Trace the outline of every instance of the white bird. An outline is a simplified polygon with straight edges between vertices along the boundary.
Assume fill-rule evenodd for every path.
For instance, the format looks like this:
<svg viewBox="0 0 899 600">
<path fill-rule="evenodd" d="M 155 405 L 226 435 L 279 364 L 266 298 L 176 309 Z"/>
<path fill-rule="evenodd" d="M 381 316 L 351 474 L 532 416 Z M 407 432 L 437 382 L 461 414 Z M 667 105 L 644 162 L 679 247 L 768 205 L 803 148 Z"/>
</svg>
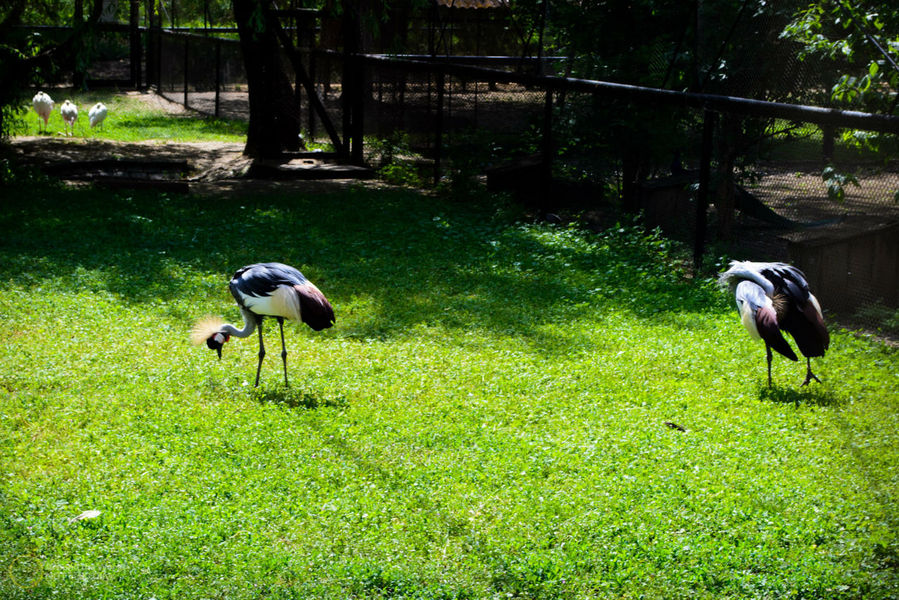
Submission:
<svg viewBox="0 0 899 600">
<path fill-rule="evenodd" d="M 44 122 L 44 130 L 45 132 L 48 126 L 48 121 L 53 109 L 55 103 L 49 95 L 42 91 L 39 91 L 33 98 L 32 104 L 35 111 Z"/>
<path fill-rule="evenodd" d="M 64 123 L 65 134 L 69 135 L 69 127 L 74 135 L 74 123 L 78 115 L 78 110 L 76 105 L 66 99 L 59 109 L 62 116 Z"/>
<path fill-rule="evenodd" d="M 275 317 L 280 324 L 285 385 L 288 385 L 283 323 L 285 318 L 304 322 L 316 331 L 331 327 L 335 321 L 333 308 L 322 292 L 297 269 L 281 263 L 258 263 L 243 267 L 234 274 L 229 283 L 229 288 L 241 311 L 245 324 L 240 330 L 216 317 L 205 318 L 196 324 L 191 334 L 191 339 L 196 346 L 204 342 L 211 349 L 216 350 L 220 359 L 223 345 L 233 336 L 243 338 L 250 336 L 257 327 L 259 332 L 259 351 L 255 387 L 259 384 L 262 361 L 265 355 L 265 349 L 262 337 L 262 323 L 264 315 Z"/>
<path fill-rule="evenodd" d="M 799 269 L 781 262 L 766 262 L 732 261 L 728 270 L 720 275 L 719 282 L 722 286 L 727 286 L 734 294 L 743 325 L 754 339 L 760 339 L 765 342 L 768 368 L 768 385 L 771 386 L 772 349 L 795 362 L 798 358 L 780 331 L 786 331 L 792 336 L 800 351 L 807 358 L 807 371 L 805 380 L 802 385 L 807 385 L 811 380 L 820 381 L 812 372 L 809 358 L 824 356 L 830 341 L 819 302 L 811 292 L 805 276 Z"/>
<path fill-rule="evenodd" d="M 99 125 L 102 130 L 102 124 L 108 113 L 107 107 L 101 102 L 97 102 L 89 111 L 89 120 L 91 128 Z"/>
</svg>

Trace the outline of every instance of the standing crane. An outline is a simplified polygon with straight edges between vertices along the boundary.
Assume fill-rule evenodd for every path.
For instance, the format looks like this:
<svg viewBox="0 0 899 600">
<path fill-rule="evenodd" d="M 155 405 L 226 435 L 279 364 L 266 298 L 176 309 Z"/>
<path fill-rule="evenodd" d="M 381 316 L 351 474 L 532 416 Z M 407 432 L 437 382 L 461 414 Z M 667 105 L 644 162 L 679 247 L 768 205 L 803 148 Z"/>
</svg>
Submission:
<svg viewBox="0 0 899 600">
<path fill-rule="evenodd" d="M 98 125 L 102 130 L 102 124 L 108 113 L 107 107 L 101 102 L 97 102 L 89 111 L 88 117 L 91 129 Z"/>
<path fill-rule="evenodd" d="M 64 122 L 65 135 L 69 135 L 69 128 L 71 128 L 71 135 L 74 135 L 74 123 L 78 115 L 78 110 L 76 105 L 66 99 L 59 109 Z"/>
<path fill-rule="evenodd" d="M 239 307 L 244 320 L 244 327 L 240 329 L 215 317 L 205 318 L 196 324 L 191 334 L 191 339 L 196 346 L 204 342 L 211 349 L 216 350 L 220 360 L 223 345 L 233 336 L 242 338 L 249 337 L 258 327 L 259 349 L 255 387 L 259 384 L 261 367 L 265 352 L 262 334 L 263 317 L 271 316 L 276 318 L 280 326 L 285 385 L 288 385 L 286 360 L 287 354 L 284 338 L 283 325 L 284 319 L 307 323 L 315 332 L 331 327 L 335 321 L 333 308 L 322 292 L 298 270 L 285 264 L 273 262 L 252 264 L 238 269 L 230 280 L 229 288 Z"/>
<path fill-rule="evenodd" d="M 35 111 L 44 122 L 44 131 L 46 132 L 48 125 L 49 118 L 52 113 L 53 109 L 55 103 L 49 95 L 42 91 L 39 91 L 33 98 L 32 103 Z M 39 133 L 40 131 L 40 124 L 39 126 Z"/>
<path fill-rule="evenodd" d="M 743 325 L 754 339 L 765 341 L 768 371 L 768 386 L 771 386 L 772 349 L 791 360 L 798 361 L 797 356 L 780 331 L 786 331 L 792 336 L 800 351 L 807 358 L 807 371 L 803 386 L 809 384 L 811 380 L 820 381 L 813 373 L 810 366 L 810 357 L 823 357 L 829 346 L 829 334 L 825 326 L 819 302 L 811 292 L 804 274 L 797 268 L 782 262 L 766 262 L 732 261 L 728 270 L 720 275 L 718 283 L 729 288 L 734 294 Z"/>
</svg>

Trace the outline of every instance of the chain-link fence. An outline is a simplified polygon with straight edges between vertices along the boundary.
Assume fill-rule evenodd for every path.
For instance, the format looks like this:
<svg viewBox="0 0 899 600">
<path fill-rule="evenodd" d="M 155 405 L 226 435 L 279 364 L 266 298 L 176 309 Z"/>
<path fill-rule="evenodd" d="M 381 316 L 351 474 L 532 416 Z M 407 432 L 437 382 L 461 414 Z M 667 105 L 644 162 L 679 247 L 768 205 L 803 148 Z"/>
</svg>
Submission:
<svg viewBox="0 0 899 600">
<path fill-rule="evenodd" d="M 628 14 L 607 22 L 644 46 L 641 69 L 620 69 L 620 48 L 611 48 L 611 57 L 542 57 L 542 16 L 511 11 L 509 3 L 485 2 L 435 2 L 428 13 L 382 15 L 385 25 L 375 38 L 361 29 L 357 47 L 401 54 L 357 56 L 349 66 L 340 48 L 346 23 L 323 12 L 293 7 L 285 26 L 299 48 L 298 56 L 322 105 L 342 152 L 410 175 L 406 180 L 451 184 L 458 192 L 478 181 L 513 194 L 540 216 L 577 214 L 599 227 L 611 225 L 623 213 L 642 213 L 645 222 L 692 246 L 708 271 L 721 266 L 721 257 L 793 261 L 807 272 L 825 306 L 845 321 L 899 334 L 899 144 L 895 119 L 859 116 L 847 121 L 825 111 L 799 110 L 789 105 L 797 99 L 823 107 L 831 106 L 835 81 L 852 66 L 800 56 L 795 43 L 783 35 L 793 15 L 789 10 L 749 11 L 735 4 L 733 15 L 714 7 L 694 13 L 671 9 L 680 23 L 630 23 Z M 212 28 L 200 34 L 161 30 L 156 26 L 136 28 L 118 24 L 103 24 L 82 74 L 91 82 L 151 82 L 166 97 L 208 115 L 248 119 L 247 80 L 237 37 L 220 38 Z M 296 113 L 309 140 L 333 142 L 286 56 L 281 61 L 288 79 L 296 84 Z M 619 67 L 615 75 L 646 88 L 565 79 L 571 71 L 604 80 L 610 65 Z M 176 25 L 175 3 L 163 4 L 162 22 Z M 66 34 L 65 28 L 42 28 L 47 39 Z M 641 39 L 643 29 L 652 25 L 659 38 Z M 897 102 L 885 93 L 884 113 Z M 669 90 L 674 87 L 696 91 L 693 95 Z"/>
<path fill-rule="evenodd" d="M 897 335 L 899 326 L 899 165 L 894 159 L 899 149 L 899 119 L 861 115 L 849 122 L 842 113 L 778 104 L 708 97 L 600 84 L 509 75 L 502 77 L 468 70 L 409 70 L 385 58 L 370 63 L 366 118 L 374 122 L 365 129 L 379 138 L 399 138 L 442 159 L 442 176 L 471 177 L 486 173 L 488 185 L 509 191 L 541 212 L 586 211 L 598 226 L 612 226 L 622 211 L 642 211 L 646 224 L 696 247 L 708 270 L 721 265 L 718 257 L 789 261 L 804 269 L 824 306 L 843 321 Z M 703 181 L 703 130 L 711 129 L 706 151 L 709 176 Z"/>
<path fill-rule="evenodd" d="M 702 250 L 706 270 L 721 266 L 719 257 L 791 261 L 806 271 L 825 308 L 845 322 L 899 335 L 899 168 L 893 159 L 899 147 L 897 119 L 858 116 L 847 121 L 830 111 L 715 96 L 535 76 L 563 71 L 563 59 L 536 60 L 513 57 L 441 58 L 367 56 L 362 59 L 361 125 L 367 141 L 365 157 L 377 167 L 384 161 L 417 171 L 420 180 L 448 181 L 461 189 L 480 178 L 494 189 L 510 191 L 539 214 L 577 212 L 599 227 L 612 225 L 622 212 L 642 212 L 647 224 Z M 209 114 L 246 115 L 246 90 L 236 41 L 168 34 L 162 45 L 163 94 Z M 343 54 L 305 51 L 300 57 L 334 125 L 346 127 Z M 783 65 L 791 74 L 780 78 L 787 90 L 798 85 L 821 86 L 815 70 L 797 62 Z M 306 130 L 321 141 L 323 128 L 300 93 L 297 106 Z M 705 148 L 709 177 L 703 182 L 703 130 L 711 130 Z M 286 57 L 282 60 L 292 82 L 296 78 Z"/>
<path fill-rule="evenodd" d="M 239 42 L 235 40 L 196 34 L 160 31 L 158 35 L 159 70 L 158 93 L 189 108 L 214 116 L 248 119 L 249 109 L 245 71 Z"/>
</svg>

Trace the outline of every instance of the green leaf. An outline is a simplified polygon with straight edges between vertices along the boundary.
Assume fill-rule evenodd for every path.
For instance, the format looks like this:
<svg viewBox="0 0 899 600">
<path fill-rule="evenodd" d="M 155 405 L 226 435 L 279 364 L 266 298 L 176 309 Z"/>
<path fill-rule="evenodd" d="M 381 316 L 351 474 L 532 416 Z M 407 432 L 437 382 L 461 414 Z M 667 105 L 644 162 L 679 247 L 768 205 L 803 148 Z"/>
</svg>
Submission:
<svg viewBox="0 0 899 600">
<path fill-rule="evenodd" d="M 845 186 L 849 184 L 853 184 L 859 188 L 860 185 L 856 177 L 850 173 L 839 173 L 832 165 L 828 165 L 822 171 L 822 178 L 826 185 L 828 197 L 833 201 L 842 202 L 845 200 Z"/>
</svg>

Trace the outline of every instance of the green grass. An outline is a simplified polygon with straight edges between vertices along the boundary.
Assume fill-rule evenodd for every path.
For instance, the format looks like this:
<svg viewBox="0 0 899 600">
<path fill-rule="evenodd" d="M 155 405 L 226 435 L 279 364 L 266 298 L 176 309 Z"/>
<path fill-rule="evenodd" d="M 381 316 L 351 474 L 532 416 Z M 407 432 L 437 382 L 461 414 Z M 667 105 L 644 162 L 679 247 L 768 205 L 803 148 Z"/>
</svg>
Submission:
<svg viewBox="0 0 899 600">
<path fill-rule="evenodd" d="M 899 375 L 896 351 L 836 329 L 830 352 L 814 364 L 824 383 L 800 389 L 805 365 L 775 359 L 775 388 L 765 389 L 764 349 L 747 338 L 727 298 L 706 281 L 690 281 L 675 267 L 670 244 L 626 226 L 598 235 L 522 222 L 501 201 L 450 202 L 409 191 L 353 189 L 334 193 L 199 197 L 63 189 L 29 179 L 6 191 L 0 214 L 0 453 L 0 597 L 5 599 L 542 598 L 895 598 L 899 593 Z M 283 388 L 276 330 L 270 323 L 262 387 L 253 390 L 257 340 L 231 340 L 220 363 L 212 352 L 186 342 L 193 320 L 209 313 L 240 318 L 225 284 L 236 267 L 259 260 L 283 260 L 302 269 L 334 303 L 338 323 L 328 331 L 287 328 L 291 388 Z M 73 520 L 85 510 L 101 511 L 95 519 Z"/>
<path fill-rule="evenodd" d="M 182 114 L 171 114 L 144 101 L 138 96 L 103 90 L 94 92 L 73 92 L 69 90 L 47 90 L 55 101 L 54 110 L 49 121 L 48 133 L 39 132 L 44 124 L 31 107 L 30 101 L 22 107 L 21 120 L 18 127 L 13 130 L 16 135 L 35 135 L 60 137 L 64 126 L 58 107 L 68 98 L 78 106 L 79 114 L 74 127 L 74 138 L 103 139 L 126 142 L 154 140 L 179 142 L 200 141 L 245 142 L 247 125 L 244 121 L 206 117 L 190 111 Z M 109 109 L 108 115 L 101 128 L 90 128 L 87 112 L 97 102 L 103 102 Z"/>
</svg>

